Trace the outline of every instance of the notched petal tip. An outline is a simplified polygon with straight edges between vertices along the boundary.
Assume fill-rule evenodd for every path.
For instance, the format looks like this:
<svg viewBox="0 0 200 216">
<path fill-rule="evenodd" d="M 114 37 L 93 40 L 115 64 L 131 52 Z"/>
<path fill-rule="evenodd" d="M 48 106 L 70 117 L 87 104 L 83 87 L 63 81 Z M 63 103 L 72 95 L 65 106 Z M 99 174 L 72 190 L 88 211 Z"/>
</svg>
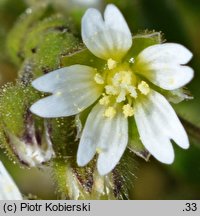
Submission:
<svg viewBox="0 0 200 216">
<path fill-rule="evenodd" d="M 47 117 L 42 114 L 43 113 L 42 110 L 44 108 L 40 107 L 40 100 L 38 101 L 32 105 L 29 109 L 32 113 L 38 116 L 43 117 Z"/>
<path fill-rule="evenodd" d="M 172 64 L 172 68 L 170 65 L 168 70 L 163 69 L 166 73 L 162 75 L 160 73 L 160 76 L 157 76 L 157 81 L 156 78 L 152 81 L 154 83 L 166 90 L 176 90 L 183 87 L 192 81 L 192 80 L 194 76 L 194 71 L 191 67 L 187 66 L 173 66 Z M 162 71 L 162 68 L 160 68 L 160 71 Z"/>
<path fill-rule="evenodd" d="M 110 167 L 106 169 L 104 168 L 106 167 L 102 167 L 101 164 L 97 163 L 97 167 L 98 173 L 102 176 L 106 175 L 110 172 L 111 172 L 113 168 L 110 168 Z"/>
<path fill-rule="evenodd" d="M 88 161 L 87 161 L 84 159 L 79 155 L 77 157 L 77 165 L 80 167 L 85 167 L 83 166 L 87 165 Z"/>
<path fill-rule="evenodd" d="M 119 162 L 120 161 L 118 161 L 114 163 L 108 164 L 110 163 L 101 163 L 103 162 L 98 160 L 97 163 L 97 167 L 98 173 L 102 176 L 104 176 L 108 174 L 116 167 Z"/>
<path fill-rule="evenodd" d="M 164 163 L 169 164 L 173 163 L 174 159 L 174 152 L 171 140 L 173 140 L 176 144 L 182 148 L 187 149 L 189 146 L 189 142 L 188 137 L 182 125 L 175 112 L 167 100 L 159 93 L 152 90 L 148 97 L 144 99 L 138 101 L 135 105 L 135 118 L 137 126 L 142 142 L 148 151 L 158 160 Z"/>
<path fill-rule="evenodd" d="M 85 166 L 91 161 L 95 154 L 95 150 L 91 149 L 93 148 L 89 149 L 90 148 L 83 149 L 84 145 L 84 144 L 79 143 L 79 146 L 77 156 L 77 162 L 78 166 L 83 167 Z M 94 146 L 94 143 L 91 143 L 91 145 L 93 144 Z"/>
<path fill-rule="evenodd" d="M 190 67 L 184 65 L 192 59 L 192 53 L 188 49 L 183 46 L 179 44 L 171 43 L 166 43 L 164 44 L 159 44 L 148 47 L 141 52 L 137 57 L 138 63 L 138 68 L 143 68 L 137 73 L 139 73 L 150 81 L 154 84 L 166 90 L 175 90 L 184 86 L 190 82 L 194 76 L 194 70 Z"/>
<path fill-rule="evenodd" d="M 82 19 L 82 37 L 83 41 L 89 50 L 95 55 L 100 58 L 107 60 L 111 58 L 118 61 L 123 57 L 132 45 L 132 38 L 131 33 L 127 24 L 123 16 L 116 6 L 111 4 L 106 7 L 104 14 L 104 19 L 99 11 L 95 9 L 88 9 L 84 15 Z M 126 40 L 123 39 L 126 38 Z"/>
<path fill-rule="evenodd" d="M 177 53 L 181 53 L 177 56 L 181 59 L 179 60 L 183 62 L 181 63 L 180 61 L 180 64 L 186 64 L 192 59 L 193 55 L 193 54 L 189 49 L 184 46 L 180 44 L 174 43 L 165 43 L 171 45 L 171 49 L 175 51 L 175 49 Z"/>
<path fill-rule="evenodd" d="M 41 87 L 42 87 L 41 81 L 40 80 L 42 79 L 39 78 L 35 79 L 35 80 L 31 82 L 32 87 L 33 87 L 37 90 L 42 91 Z"/>
<path fill-rule="evenodd" d="M 187 48 L 181 44 L 175 43 L 165 43 L 160 45 L 161 47 L 161 51 L 162 51 L 161 55 L 170 55 L 174 58 L 172 60 L 176 61 L 177 62 L 182 65 L 186 64 L 192 59 L 193 55 L 191 51 Z"/>
<path fill-rule="evenodd" d="M 166 149 L 162 149 L 162 146 L 157 146 L 157 149 L 151 149 L 150 150 L 151 146 L 150 146 L 149 151 L 153 157 L 162 163 L 166 164 L 170 164 L 169 165 L 173 163 L 175 159 L 175 155 L 173 147 L 171 143 L 169 142 L 171 141 L 166 141 L 166 140 L 164 137 L 163 140 L 166 144 L 164 145 L 169 145 L 164 147 Z M 153 148 L 153 145 L 152 147 Z"/>
<path fill-rule="evenodd" d="M 87 164 L 94 157 L 96 152 L 100 149 L 97 164 L 97 168 L 100 175 L 104 175 L 112 171 L 119 161 L 125 150 L 127 145 L 128 139 L 128 124 L 127 120 L 122 113 L 117 113 L 117 115 L 111 119 L 103 117 L 105 110 L 104 106 L 103 106 L 98 103 L 94 107 L 90 113 L 88 117 L 84 128 L 82 134 L 81 139 L 79 145 L 77 157 L 77 162 L 79 166 L 83 166 Z"/>
<path fill-rule="evenodd" d="M 162 158 L 162 161 L 160 162 L 170 165 L 174 162 L 175 157 L 173 153 L 173 156 L 172 156 L 168 158 Z"/>
<path fill-rule="evenodd" d="M 162 163 L 167 164 L 169 165 L 173 163 L 175 159 L 175 155 L 173 147 L 171 143 L 167 141 L 168 147 L 164 147 L 167 149 L 163 150 L 162 147 L 157 147 L 157 149 L 151 150 L 151 155 L 156 159 Z M 163 138 L 164 142 L 167 142 L 164 139 L 166 138 Z"/>
<path fill-rule="evenodd" d="M 184 135 L 182 135 L 182 139 L 178 142 L 175 141 L 177 144 L 178 145 L 182 148 L 184 149 L 188 149 L 190 146 L 189 139 L 186 132 L 184 128 L 183 127 Z"/>
</svg>

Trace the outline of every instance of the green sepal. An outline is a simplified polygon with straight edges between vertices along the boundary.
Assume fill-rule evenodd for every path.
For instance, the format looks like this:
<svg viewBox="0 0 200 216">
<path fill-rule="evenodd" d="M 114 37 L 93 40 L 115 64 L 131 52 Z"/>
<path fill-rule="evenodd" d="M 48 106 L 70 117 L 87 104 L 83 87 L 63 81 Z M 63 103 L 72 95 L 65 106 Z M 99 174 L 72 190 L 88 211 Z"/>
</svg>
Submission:
<svg viewBox="0 0 200 216">
<path fill-rule="evenodd" d="M 76 129 L 75 120 L 74 116 L 70 117 L 60 118 L 54 118 L 50 120 L 51 126 L 51 139 L 53 143 L 55 152 L 57 158 L 62 158 L 60 159 L 65 160 L 69 158 L 74 158 L 76 155 L 77 150 L 78 146 L 78 141 L 76 138 L 77 133 Z"/>
<path fill-rule="evenodd" d="M 11 133 L 13 133 L 18 136 L 20 136 L 24 128 L 24 114 L 27 109 L 29 109 L 30 105 L 40 97 L 40 93 L 35 90 L 31 87 L 29 86 L 25 86 L 19 83 L 15 84 L 17 85 L 9 84 L 5 85 L 1 90 L 0 101 L 0 116 L 1 122 L 3 122 Z"/>
<path fill-rule="evenodd" d="M 88 49 L 83 47 L 83 48 L 61 58 L 61 65 L 64 66 L 68 66 L 77 64 L 90 66 L 94 68 L 96 68 L 100 71 L 104 69 L 106 63 L 107 62 L 93 55 Z"/>
<path fill-rule="evenodd" d="M 129 61 L 133 58 L 135 59 L 139 53 L 145 49 L 146 48 L 153 45 L 162 43 L 163 39 L 162 38 L 162 34 L 159 32 L 143 32 L 145 33 L 138 34 L 133 37 L 132 47 L 130 49 L 127 54 L 124 58 Z"/>
<path fill-rule="evenodd" d="M 96 169 L 96 160 L 92 160 L 87 166 L 83 167 L 78 167 L 76 163 L 75 158 L 70 158 L 64 161 L 61 159 L 55 159 L 52 164 L 53 173 L 53 177 L 56 183 L 59 196 L 63 199 L 84 200 L 113 200 L 122 198 L 121 193 L 122 184 L 121 180 L 122 180 L 118 172 L 112 172 L 105 176 L 100 176 Z"/>
<path fill-rule="evenodd" d="M 136 176 L 135 174 L 137 170 L 138 164 L 135 158 L 135 157 L 134 153 L 127 148 L 124 153 L 118 164 L 112 172 L 113 173 L 114 183 L 114 191 L 115 197 L 119 200 L 133 199 L 132 194 L 133 196 L 134 186 L 134 181 L 136 180 Z"/>
</svg>

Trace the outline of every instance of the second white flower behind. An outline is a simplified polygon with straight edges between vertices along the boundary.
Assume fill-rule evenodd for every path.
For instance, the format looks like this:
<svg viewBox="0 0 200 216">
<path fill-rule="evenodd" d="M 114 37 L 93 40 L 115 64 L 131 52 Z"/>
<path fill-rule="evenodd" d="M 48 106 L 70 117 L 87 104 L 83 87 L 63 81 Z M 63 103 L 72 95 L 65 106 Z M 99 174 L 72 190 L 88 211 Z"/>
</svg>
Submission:
<svg viewBox="0 0 200 216">
<path fill-rule="evenodd" d="M 21 200 L 23 199 L 22 195 L 10 175 L 5 168 L 2 162 L 0 160 L 0 200 Z"/>
</svg>

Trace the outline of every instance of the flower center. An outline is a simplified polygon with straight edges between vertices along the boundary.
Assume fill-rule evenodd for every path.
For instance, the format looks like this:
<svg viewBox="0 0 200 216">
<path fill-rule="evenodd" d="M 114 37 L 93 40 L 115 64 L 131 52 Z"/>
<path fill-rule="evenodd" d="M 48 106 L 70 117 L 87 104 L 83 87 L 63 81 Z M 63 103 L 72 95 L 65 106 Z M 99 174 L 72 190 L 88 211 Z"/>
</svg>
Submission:
<svg viewBox="0 0 200 216">
<path fill-rule="evenodd" d="M 105 112 L 103 116 L 113 118 L 116 114 L 116 109 L 121 108 L 123 113 L 125 117 L 129 117 L 134 115 L 134 111 L 133 102 L 137 98 L 139 94 L 147 95 L 150 90 L 149 85 L 144 81 L 140 80 L 127 64 L 123 64 L 117 65 L 119 64 L 115 61 L 110 58 L 107 62 L 108 69 L 103 76 L 98 73 L 95 75 L 94 79 L 98 84 L 103 85 L 105 90 L 102 97 L 99 101 L 100 104 L 106 107 Z"/>
</svg>

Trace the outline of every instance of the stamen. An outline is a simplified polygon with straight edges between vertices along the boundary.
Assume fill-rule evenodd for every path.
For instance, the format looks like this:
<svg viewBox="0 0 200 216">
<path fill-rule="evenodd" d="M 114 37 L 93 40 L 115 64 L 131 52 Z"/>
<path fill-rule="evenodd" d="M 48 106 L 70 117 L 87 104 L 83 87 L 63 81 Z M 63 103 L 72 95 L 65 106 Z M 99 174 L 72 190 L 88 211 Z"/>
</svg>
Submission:
<svg viewBox="0 0 200 216">
<path fill-rule="evenodd" d="M 97 84 L 104 84 L 104 80 L 102 76 L 100 75 L 102 74 L 96 73 L 94 79 Z"/>
<path fill-rule="evenodd" d="M 121 82 L 121 74 L 120 73 L 116 73 L 112 79 L 112 82 L 114 86 L 119 86 L 119 85 Z"/>
<path fill-rule="evenodd" d="M 111 59 L 108 59 L 107 63 L 109 71 L 110 70 L 111 70 L 115 68 L 117 64 L 117 62 L 110 58 Z"/>
<path fill-rule="evenodd" d="M 142 81 L 138 86 L 138 88 L 142 94 L 147 95 L 150 91 L 149 85 L 144 81 Z"/>
<path fill-rule="evenodd" d="M 112 95 L 117 95 L 119 93 L 116 87 L 115 87 L 111 85 L 106 85 L 108 86 L 105 86 L 106 93 Z"/>
<path fill-rule="evenodd" d="M 115 74 L 112 80 L 112 81 L 115 86 L 119 86 L 119 85 L 123 87 L 124 87 L 131 84 L 131 77 L 132 79 L 131 74 L 129 71 L 122 71 L 120 72 Z"/>
<path fill-rule="evenodd" d="M 131 80 L 132 76 L 131 78 L 131 72 L 129 71 L 124 71 L 122 72 L 121 73 L 121 77 L 122 75 L 121 82 L 123 84 L 130 85 L 131 84 Z"/>
<path fill-rule="evenodd" d="M 134 86 L 128 86 L 127 89 L 130 94 L 131 97 L 136 98 L 137 98 L 137 94 L 136 89 Z"/>
<path fill-rule="evenodd" d="M 107 108 L 104 113 L 104 116 L 109 118 L 113 118 L 116 114 L 116 110 L 112 107 L 111 106 Z"/>
<path fill-rule="evenodd" d="M 99 101 L 100 104 L 106 106 L 110 103 L 110 96 L 103 96 Z"/>
<path fill-rule="evenodd" d="M 123 109 L 123 113 L 126 118 L 134 115 L 134 110 L 129 104 L 125 104 L 127 105 L 124 105 L 122 109 Z"/>
<path fill-rule="evenodd" d="M 117 98 L 116 101 L 118 103 L 119 103 L 126 100 L 126 90 L 125 89 L 121 89 L 120 93 Z"/>
</svg>

